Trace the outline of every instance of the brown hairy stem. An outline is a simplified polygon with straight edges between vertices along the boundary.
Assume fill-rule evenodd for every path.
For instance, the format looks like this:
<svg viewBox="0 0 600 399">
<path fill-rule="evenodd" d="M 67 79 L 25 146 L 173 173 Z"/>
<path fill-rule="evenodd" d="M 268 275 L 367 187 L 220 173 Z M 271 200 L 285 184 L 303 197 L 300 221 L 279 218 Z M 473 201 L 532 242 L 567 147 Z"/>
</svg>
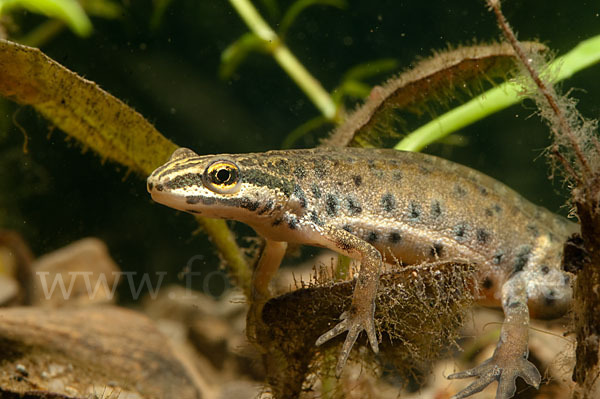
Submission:
<svg viewBox="0 0 600 399">
<path fill-rule="evenodd" d="M 555 142 L 549 152 L 564 168 L 566 175 L 576 183 L 572 190 L 572 197 L 581 226 L 581 234 L 572 236 L 565 245 L 563 264 L 564 269 L 576 273 L 577 277 L 574 286 L 573 308 L 574 328 L 577 340 L 576 355 L 576 362 L 572 377 L 577 384 L 572 394 L 572 399 L 595 399 L 600 397 L 600 295 L 598 288 L 600 284 L 600 204 L 600 168 L 598 161 L 600 146 L 595 129 L 597 123 L 581 116 L 567 97 L 559 98 L 552 85 L 543 81 L 531 60 L 526 54 L 501 12 L 498 0 L 487 0 L 489 7 L 495 14 L 500 28 L 512 46 L 543 98 L 537 101 L 542 117 L 547 119 Z M 577 246 L 571 245 L 579 241 L 584 244 Z"/>
<path fill-rule="evenodd" d="M 555 157 L 561 164 L 574 180 L 576 181 L 577 185 L 582 185 L 583 181 L 578 175 L 566 158 L 562 154 L 559 150 L 558 146 L 554 145 L 551 151 L 551 155 Z"/>
<path fill-rule="evenodd" d="M 575 137 L 574 133 L 569 125 L 565 116 L 557 101 L 556 96 L 552 89 L 547 86 L 544 81 L 540 78 L 539 74 L 532 65 L 531 61 L 523 49 L 505 18 L 501 10 L 499 0 L 486 0 L 489 6 L 496 16 L 498 25 L 502 31 L 506 39 L 511 45 L 540 92 L 544 97 L 557 118 L 561 130 L 569 140 L 577 157 L 583 168 L 582 173 L 588 176 L 592 174 L 592 169 L 584 155 L 580 146 Z"/>
</svg>

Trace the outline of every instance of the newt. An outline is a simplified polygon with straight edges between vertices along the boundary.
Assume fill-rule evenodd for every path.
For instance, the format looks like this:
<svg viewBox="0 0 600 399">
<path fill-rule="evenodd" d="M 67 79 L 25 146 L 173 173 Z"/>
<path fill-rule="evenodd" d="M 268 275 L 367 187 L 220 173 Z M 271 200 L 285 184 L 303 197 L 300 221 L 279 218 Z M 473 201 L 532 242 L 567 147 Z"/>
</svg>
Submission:
<svg viewBox="0 0 600 399">
<path fill-rule="evenodd" d="M 236 220 L 251 226 L 266 242 L 253 276 L 253 301 L 266 301 L 269 297 L 269 281 L 278 269 L 289 242 L 327 248 L 361 261 L 360 272 L 356 280 L 351 306 L 340 317 L 340 322 L 318 338 L 316 345 L 320 345 L 347 331 L 336 368 L 336 376 L 340 375 L 358 335 L 365 330 L 372 350 L 378 353 L 378 342 L 374 320 L 375 299 L 383 263 L 417 264 L 421 262 L 458 259 L 467 260 L 477 266 L 478 295 L 485 304 L 501 305 L 505 316 L 500 338 L 492 357 L 478 367 L 451 375 L 447 378 L 479 377 L 453 398 L 460 399 L 478 392 L 494 381 L 498 381 L 496 399 L 508 399 L 514 395 L 516 378 L 521 376 L 528 384 L 538 388 L 541 380 L 540 373 L 528 359 L 529 317 L 557 318 L 568 310 L 572 295 L 572 276 L 561 269 L 563 245 L 570 235 L 578 231 L 578 225 L 533 204 L 505 185 L 475 170 L 431 155 L 385 149 L 322 148 L 243 154 L 199 155 L 185 147 L 175 151 L 167 163 L 155 170 L 147 180 L 147 188 L 154 201 L 179 210 L 208 217 Z"/>
</svg>

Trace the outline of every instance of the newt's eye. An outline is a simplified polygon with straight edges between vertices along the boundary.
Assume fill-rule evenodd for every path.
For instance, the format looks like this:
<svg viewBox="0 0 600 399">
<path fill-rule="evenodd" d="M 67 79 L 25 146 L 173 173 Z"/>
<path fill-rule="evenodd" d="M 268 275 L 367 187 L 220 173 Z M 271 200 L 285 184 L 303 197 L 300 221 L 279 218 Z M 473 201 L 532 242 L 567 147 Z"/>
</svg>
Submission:
<svg viewBox="0 0 600 399">
<path fill-rule="evenodd" d="M 230 160 L 217 160 L 209 165 L 204 172 L 203 177 L 204 185 L 210 190 L 220 194 L 233 194 L 240 190 L 240 175 L 238 166 Z"/>
</svg>

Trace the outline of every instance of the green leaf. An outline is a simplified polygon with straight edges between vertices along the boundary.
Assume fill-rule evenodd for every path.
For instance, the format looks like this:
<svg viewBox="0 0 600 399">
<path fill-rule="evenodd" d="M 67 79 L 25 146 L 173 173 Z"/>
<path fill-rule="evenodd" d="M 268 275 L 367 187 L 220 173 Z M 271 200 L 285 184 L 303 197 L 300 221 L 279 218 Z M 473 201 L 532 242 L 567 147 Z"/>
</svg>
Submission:
<svg viewBox="0 0 600 399">
<path fill-rule="evenodd" d="M 153 3 L 154 4 L 153 11 L 150 22 L 150 26 L 154 29 L 158 28 L 161 22 L 165 12 L 172 2 L 172 0 L 154 0 Z"/>
<path fill-rule="evenodd" d="M 237 40 L 226 48 L 221 55 L 221 62 L 219 74 L 222 79 L 227 79 L 234 73 L 237 68 L 250 53 L 255 51 L 260 52 L 268 52 L 269 44 L 255 34 L 250 32 L 244 34 Z"/>
<path fill-rule="evenodd" d="M 347 5 L 345 0 L 298 0 L 292 4 L 283 17 L 280 23 L 279 31 L 278 32 L 280 37 L 283 38 L 299 14 L 307 8 L 314 5 L 321 5 L 337 7 L 337 8 L 344 9 Z"/>
<path fill-rule="evenodd" d="M 82 0 L 81 4 L 86 13 L 92 16 L 99 17 L 107 19 L 116 19 L 121 17 L 124 12 L 124 8 L 119 4 L 115 2 L 107 0 Z"/>
<path fill-rule="evenodd" d="M 288 134 L 285 138 L 282 144 L 282 149 L 287 149 L 292 148 L 297 141 L 304 136 L 326 124 L 332 122 L 324 116 L 318 116 L 311 119 L 301 125 Z"/>
<path fill-rule="evenodd" d="M 399 63 L 396 59 L 388 58 L 371 61 L 354 66 L 344 74 L 343 81 L 348 80 L 356 80 L 356 81 L 368 78 L 395 70 L 399 67 Z"/>
<path fill-rule="evenodd" d="M 266 10 L 270 18 L 278 18 L 280 14 L 280 10 L 279 5 L 278 5 L 276 0 L 262 0 L 261 2 L 263 6 Z"/>
<path fill-rule="evenodd" d="M 337 105 L 343 102 L 344 97 L 350 97 L 362 99 L 368 96 L 371 90 L 371 86 L 365 83 L 361 82 L 361 80 L 392 71 L 397 69 L 399 65 L 398 61 L 390 58 L 371 61 L 357 65 L 349 69 L 343 76 L 341 84 L 332 92 L 332 96 Z"/>
<path fill-rule="evenodd" d="M 92 24 L 80 4 L 75 0 L 0 0 L 0 16 L 10 9 L 19 8 L 23 8 L 29 11 L 50 17 L 59 19 L 63 21 L 78 35 L 84 37 L 89 35 L 92 31 Z"/>
<path fill-rule="evenodd" d="M 367 84 L 354 80 L 346 80 L 332 92 L 332 98 L 337 105 L 343 102 L 344 97 L 350 97 L 358 99 L 362 99 L 366 98 L 369 94 L 371 90 L 371 86 Z"/>
<path fill-rule="evenodd" d="M 399 150 L 419 151 L 427 145 L 444 137 L 464 127 L 523 100 L 523 89 L 517 82 L 506 82 L 457 107 L 426 124 L 409 134 L 394 147 Z M 600 62 L 600 35 L 598 35 L 579 43 L 573 50 L 555 60 L 548 66 L 548 70 L 556 73 L 551 81 L 556 82 L 571 77 L 574 73 Z"/>
</svg>

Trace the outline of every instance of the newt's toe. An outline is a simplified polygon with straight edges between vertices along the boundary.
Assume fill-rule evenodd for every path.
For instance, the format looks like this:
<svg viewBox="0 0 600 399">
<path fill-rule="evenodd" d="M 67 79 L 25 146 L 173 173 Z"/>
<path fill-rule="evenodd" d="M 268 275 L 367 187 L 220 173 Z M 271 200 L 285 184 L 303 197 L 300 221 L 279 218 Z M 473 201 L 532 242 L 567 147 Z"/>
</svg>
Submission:
<svg viewBox="0 0 600 399">
<path fill-rule="evenodd" d="M 367 316 L 357 313 L 345 312 L 339 317 L 343 320 L 333 328 L 319 337 L 316 342 L 317 347 L 318 346 L 341 334 L 346 331 L 348 332 L 340 353 L 336 367 L 336 377 L 340 377 L 348 358 L 352 348 L 360 333 L 363 329 L 367 334 L 372 350 L 378 354 L 378 341 L 373 316 L 372 314 Z"/>
<path fill-rule="evenodd" d="M 535 366 L 525 358 L 521 358 L 515 359 L 508 364 L 501 364 L 492 357 L 480 365 L 472 369 L 450 375 L 446 378 L 453 379 L 465 378 L 476 376 L 478 379 L 454 396 L 451 399 L 460 399 L 468 397 L 482 390 L 494 381 L 498 381 L 498 386 L 496 394 L 496 399 L 509 399 L 514 396 L 516 389 L 516 377 L 522 377 L 528 384 L 533 386 L 537 389 L 541 381 L 541 375 Z"/>
</svg>

